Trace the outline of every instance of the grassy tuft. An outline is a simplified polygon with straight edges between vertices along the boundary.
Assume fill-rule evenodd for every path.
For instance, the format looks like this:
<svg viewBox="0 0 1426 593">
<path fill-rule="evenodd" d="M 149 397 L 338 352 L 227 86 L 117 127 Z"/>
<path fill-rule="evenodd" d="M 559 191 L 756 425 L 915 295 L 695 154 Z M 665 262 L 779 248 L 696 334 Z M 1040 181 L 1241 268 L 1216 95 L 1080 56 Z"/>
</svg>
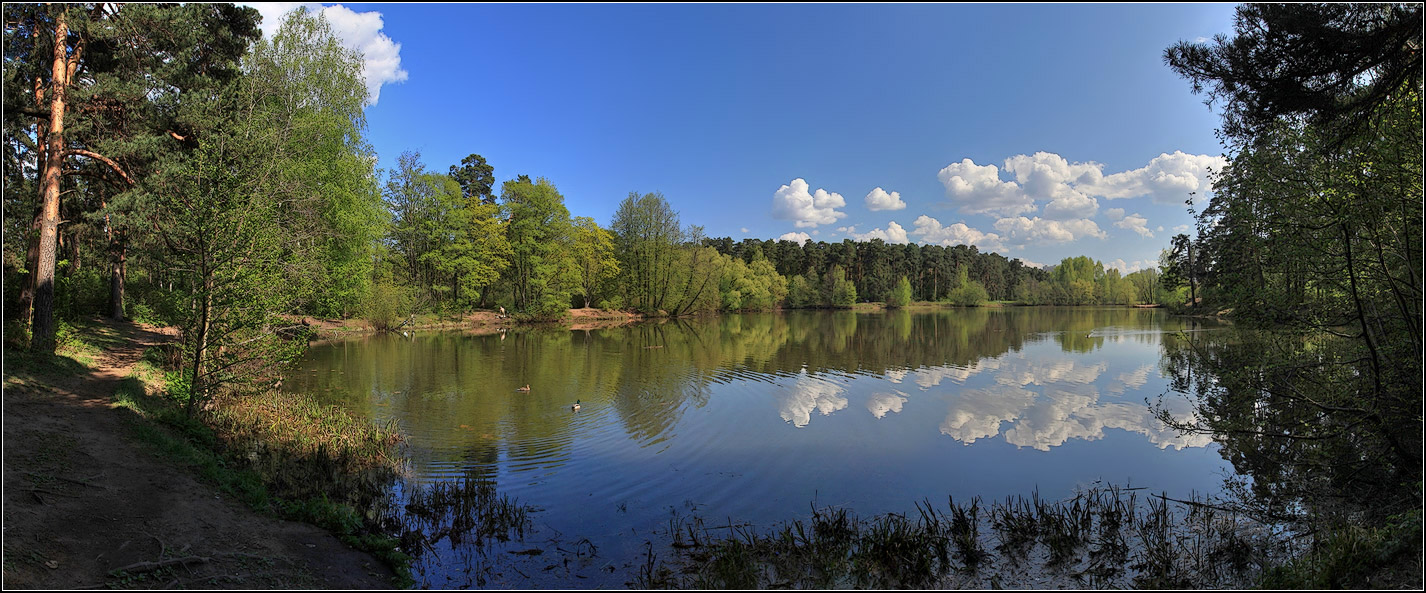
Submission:
<svg viewBox="0 0 1426 593">
<path fill-rule="evenodd" d="M 1178 502 L 1153 496 L 1145 507 L 1131 489 L 1090 489 L 1062 502 L 1015 498 L 983 507 L 979 499 L 960 504 L 951 499 L 943 510 L 928 503 L 917 504 L 915 517 L 893 513 L 861 520 L 842 509 L 814 509 L 811 519 L 788 522 L 763 533 L 730 525 L 719 535 L 712 535 L 697 517 L 672 519 L 670 525 L 671 550 L 662 562 L 651 545 L 635 584 L 650 588 L 817 588 L 909 588 L 1031 586 L 1027 572 L 1060 586 L 1107 588 L 1207 588 L 1251 584 L 1271 558 L 1265 551 L 1269 543 L 1249 520 L 1199 501 Z M 983 521 L 992 527 L 1000 543 L 991 550 L 981 529 Z M 1175 513 L 1173 503 L 1186 509 Z"/>
</svg>

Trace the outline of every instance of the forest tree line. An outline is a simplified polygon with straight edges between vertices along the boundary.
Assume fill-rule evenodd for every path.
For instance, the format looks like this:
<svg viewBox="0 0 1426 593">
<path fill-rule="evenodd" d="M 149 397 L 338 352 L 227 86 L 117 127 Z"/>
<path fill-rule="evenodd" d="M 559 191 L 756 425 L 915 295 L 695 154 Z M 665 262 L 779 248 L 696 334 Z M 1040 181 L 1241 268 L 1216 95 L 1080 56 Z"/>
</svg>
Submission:
<svg viewBox="0 0 1426 593">
<path fill-rule="evenodd" d="M 63 338 L 55 321 L 100 314 L 178 327 L 190 402 L 202 401 L 214 386 L 259 374 L 296 354 L 297 346 L 279 337 L 293 315 L 362 319 L 383 327 L 414 312 L 454 313 L 503 307 L 524 320 L 557 319 L 570 308 L 592 306 L 667 315 L 793 307 L 848 307 L 860 302 L 940 301 L 969 306 L 991 301 L 1064 304 L 1165 302 L 1182 291 L 1160 289 L 1155 269 L 1125 275 L 1082 256 L 1043 270 L 970 246 L 772 241 L 706 237 L 701 227 L 686 224 L 661 193 L 630 193 L 605 225 L 569 213 L 563 196 L 551 180 L 519 174 L 497 185 L 493 166 L 474 153 L 441 171 L 423 164 L 418 153 L 403 153 L 391 171 L 376 170 L 377 155 L 365 139 L 368 93 L 361 74 L 362 56 L 344 47 L 321 15 L 299 10 L 287 14 L 271 39 L 262 37 L 256 10 L 223 4 L 5 4 L 4 77 L 4 306 L 7 341 L 46 351 Z"/>
<path fill-rule="evenodd" d="M 569 308 L 628 309 L 651 315 L 849 306 L 859 302 L 935 301 L 974 306 L 993 300 L 1029 304 L 1126 304 L 1166 302 L 1180 292 L 1163 288 L 1156 268 L 1125 275 L 1081 255 L 1044 270 L 966 245 L 890 244 L 882 240 L 828 242 L 717 238 L 704 237 L 701 227 L 685 225 L 662 193 L 631 193 L 620 203 L 607 229 L 591 218 L 571 216 L 558 189 L 548 180 L 520 175 L 494 189 L 494 170 L 481 155 L 471 154 L 442 174 L 428 169 L 419 154 L 407 152 L 387 179 L 383 195 L 393 224 L 377 248 L 376 291 L 405 304 L 399 309 L 455 312 L 502 307 L 534 319 L 558 318 Z M 903 299 L 893 294 L 903 281 L 906 287 Z"/>
</svg>

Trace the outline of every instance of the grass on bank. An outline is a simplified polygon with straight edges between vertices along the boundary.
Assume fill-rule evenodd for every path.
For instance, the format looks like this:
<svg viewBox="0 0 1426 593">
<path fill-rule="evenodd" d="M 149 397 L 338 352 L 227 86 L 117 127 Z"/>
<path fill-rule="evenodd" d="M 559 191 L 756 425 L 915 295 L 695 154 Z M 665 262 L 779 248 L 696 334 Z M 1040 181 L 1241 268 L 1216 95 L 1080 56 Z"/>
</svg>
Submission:
<svg viewBox="0 0 1426 593">
<path fill-rule="evenodd" d="M 113 406 L 133 411 L 130 424 L 136 438 L 167 459 L 192 469 L 199 477 L 263 514 L 315 524 L 336 534 L 345 544 L 369 553 L 389 565 L 396 574 L 396 586 L 404 588 L 413 585 L 408 557 L 400 548 L 398 540 L 382 532 L 375 513 L 359 510 L 377 503 L 392 478 L 400 471 L 400 457 L 394 449 L 400 438 L 392 431 L 363 423 L 336 409 L 325 409 L 300 396 L 272 392 L 246 397 L 227 395 L 217 398 L 211 410 L 200 417 L 189 417 L 177 402 L 180 398 L 163 387 L 164 373 L 159 348 L 151 348 L 115 391 Z"/>
<path fill-rule="evenodd" d="M 250 397 L 223 396 L 213 411 L 193 418 L 184 413 L 168 383 L 181 384 L 176 373 L 167 370 L 164 347 L 149 348 L 115 390 L 112 406 L 133 412 L 125 417 L 134 437 L 159 455 L 193 471 L 201 479 L 263 514 L 311 523 L 332 531 L 344 542 L 387 563 L 397 575 L 397 587 L 412 586 L 408 557 L 400 550 L 398 538 L 384 534 L 378 514 L 363 506 L 386 494 L 403 461 L 396 448 L 399 439 L 392 429 L 371 426 L 335 409 L 325 409 L 303 397 L 272 392 Z M 18 328 L 6 327 L 4 388 L 20 397 L 44 398 L 61 382 L 81 380 L 95 368 L 103 352 L 123 344 L 124 338 L 111 326 L 100 323 L 60 321 L 54 354 L 27 351 Z"/>
<path fill-rule="evenodd" d="M 133 412 L 126 418 L 135 437 L 159 455 L 190 469 L 200 478 L 263 514 L 310 523 L 331 531 L 349 546 L 369 553 L 388 564 L 397 575 L 396 587 L 414 586 L 411 554 L 421 554 L 443 539 L 481 544 L 488 539 L 522 538 L 529 525 L 526 507 L 495 491 L 494 483 L 481 479 L 406 486 L 401 500 L 393 492 L 393 484 L 408 473 L 395 426 L 378 426 L 302 395 L 269 390 L 253 394 L 220 394 L 197 416 L 186 415 L 182 404 L 187 398 L 182 374 L 170 369 L 171 353 L 167 346 L 149 348 L 115 389 L 112 406 Z M 64 326 L 58 356 L 6 350 L 6 385 L 25 381 L 40 389 L 59 376 L 79 377 L 91 370 L 102 351 L 123 343 L 117 331 L 103 324 Z"/>
</svg>

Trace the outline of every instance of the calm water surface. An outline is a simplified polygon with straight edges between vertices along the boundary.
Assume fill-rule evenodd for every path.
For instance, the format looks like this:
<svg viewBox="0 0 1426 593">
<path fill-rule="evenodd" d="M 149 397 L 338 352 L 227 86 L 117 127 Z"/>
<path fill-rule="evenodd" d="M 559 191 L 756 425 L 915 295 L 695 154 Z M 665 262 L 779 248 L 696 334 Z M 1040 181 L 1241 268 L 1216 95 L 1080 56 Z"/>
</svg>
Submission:
<svg viewBox="0 0 1426 593">
<path fill-rule="evenodd" d="M 1054 500 L 1095 483 L 1139 486 L 1176 495 L 1216 491 L 1230 469 L 1207 436 L 1182 436 L 1158 422 L 1149 403 L 1159 403 L 1172 414 L 1188 414 L 1188 402 L 1168 395 L 1160 358 L 1187 332 L 1213 333 L 1217 327 L 1140 309 L 1038 307 L 907 312 L 793 312 L 735 315 L 591 331 L 532 330 L 480 336 L 452 332 L 376 337 L 317 345 L 285 384 L 377 422 L 394 422 L 408 437 L 417 481 L 477 475 L 494 479 L 500 491 L 541 510 L 533 515 L 539 537 L 551 544 L 588 538 L 599 558 L 544 571 L 556 586 L 619 586 L 674 514 L 703 517 L 707 523 L 746 522 L 761 526 L 808 516 L 811 505 L 847 507 L 862 515 L 913 511 L 915 501 L 1039 495 Z M 456 583 L 470 554 L 445 549 L 419 567 L 422 579 L 436 587 Z M 511 585 L 541 583 L 539 574 Z"/>
</svg>

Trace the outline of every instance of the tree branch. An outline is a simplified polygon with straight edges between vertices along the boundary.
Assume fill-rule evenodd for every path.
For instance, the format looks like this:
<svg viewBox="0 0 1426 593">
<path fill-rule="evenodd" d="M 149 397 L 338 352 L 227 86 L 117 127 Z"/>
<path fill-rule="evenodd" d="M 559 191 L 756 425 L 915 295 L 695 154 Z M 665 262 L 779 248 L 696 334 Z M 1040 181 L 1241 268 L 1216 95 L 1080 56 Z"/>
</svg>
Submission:
<svg viewBox="0 0 1426 593">
<path fill-rule="evenodd" d="M 77 148 L 73 148 L 65 151 L 62 156 L 81 156 L 93 159 L 104 163 L 117 173 L 130 185 L 134 185 L 134 181 L 123 169 L 118 163 L 104 156 L 85 149 Z"/>
</svg>

